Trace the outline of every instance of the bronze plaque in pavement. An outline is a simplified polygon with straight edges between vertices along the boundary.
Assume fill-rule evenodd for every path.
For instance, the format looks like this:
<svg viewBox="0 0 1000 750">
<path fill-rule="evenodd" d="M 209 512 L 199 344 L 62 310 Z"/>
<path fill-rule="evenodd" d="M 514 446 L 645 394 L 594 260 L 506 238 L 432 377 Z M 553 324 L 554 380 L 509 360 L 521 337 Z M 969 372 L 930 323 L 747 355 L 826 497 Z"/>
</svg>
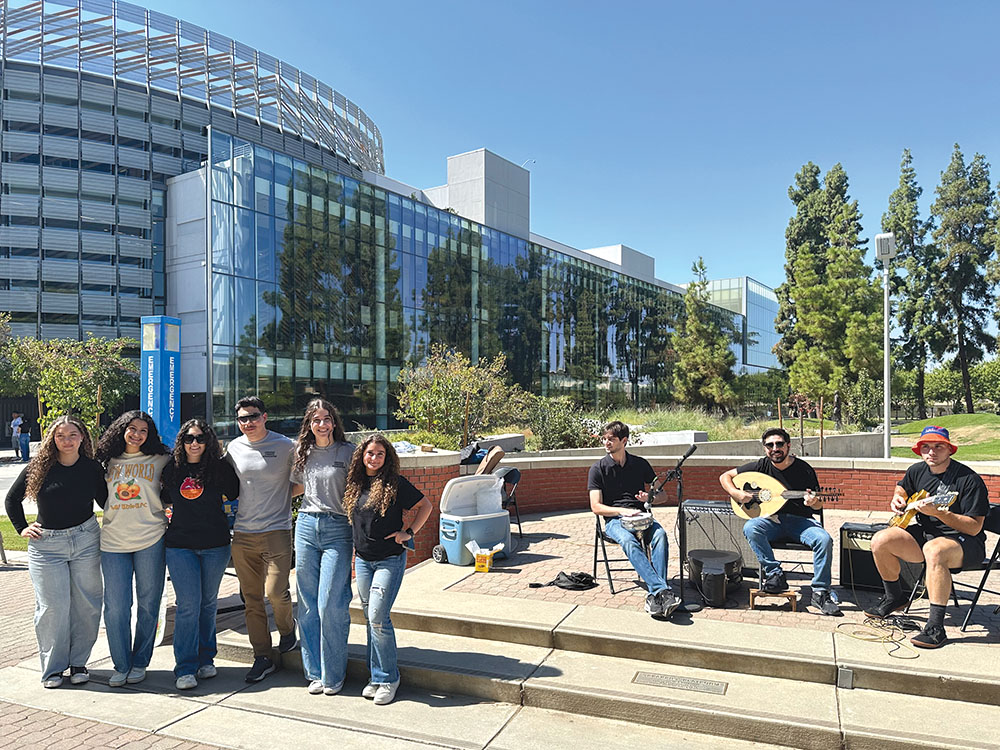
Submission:
<svg viewBox="0 0 1000 750">
<path fill-rule="evenodd" d="M 639 684 L 715 694 L 720 695 L 725 695 L 728 686 L 726 682 L 692 678 L 680 677 L 672 675 L 640 671 L 635 674 L 632 683 Z"/>
</svg>

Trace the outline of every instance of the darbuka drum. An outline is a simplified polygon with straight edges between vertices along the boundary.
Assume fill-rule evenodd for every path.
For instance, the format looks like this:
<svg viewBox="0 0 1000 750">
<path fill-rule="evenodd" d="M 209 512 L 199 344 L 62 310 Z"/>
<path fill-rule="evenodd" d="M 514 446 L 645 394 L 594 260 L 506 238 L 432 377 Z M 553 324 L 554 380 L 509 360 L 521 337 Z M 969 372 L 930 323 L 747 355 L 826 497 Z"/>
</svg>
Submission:
<svg viewBox="0 0 1000 750">
<path fill-rule="evenodd" d="M 644 531 L 652 525 L 653 521 L 653 515 L 649 512 L 644 512 L 634 515 L 621 517 L 621 523 L 624 528 L 635 533 Z"/>
</svg>

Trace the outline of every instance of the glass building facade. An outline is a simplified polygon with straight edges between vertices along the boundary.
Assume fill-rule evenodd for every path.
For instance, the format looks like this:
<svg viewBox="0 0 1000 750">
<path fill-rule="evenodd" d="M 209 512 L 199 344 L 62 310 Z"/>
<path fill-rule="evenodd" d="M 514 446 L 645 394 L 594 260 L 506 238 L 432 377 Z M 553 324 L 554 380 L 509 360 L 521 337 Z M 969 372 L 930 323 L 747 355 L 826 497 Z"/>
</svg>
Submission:
<svg viewBox="0 0 1000 750">
<path fill-rule="evenodd" d="M 778 314 L 778 304 L 776 296 L 772 289 L 749 277 L 739 277 L 709 281 L 710 300 L 715 304 L 741 316 L 742 334 L 737 353 L 738 365 L 751 372 L 767 369 L 778 369 L 780 365 L 773 351 L 780 338 L 775 330 L 774 324 Z"/>
</svg>

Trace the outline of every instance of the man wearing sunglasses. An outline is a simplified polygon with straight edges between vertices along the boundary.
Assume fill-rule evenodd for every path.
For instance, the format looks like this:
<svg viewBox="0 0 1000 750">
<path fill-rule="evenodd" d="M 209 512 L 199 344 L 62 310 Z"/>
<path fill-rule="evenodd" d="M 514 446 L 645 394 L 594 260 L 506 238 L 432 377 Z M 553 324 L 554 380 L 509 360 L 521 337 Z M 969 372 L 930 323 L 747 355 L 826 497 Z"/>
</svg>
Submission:
<svg viewBox="0 0 1000 750">
<path fill-rule="evenodd" d="M 951 443 L 948 430 L 939 426 L 926 426 L 912 449 L 922 460 L 910 466 L 896 487 L 889 507 L 899 515 L 906 509 L 908 497 L 923 489 L 930 495 L 958 492 L 951 505 L 942 506 L 933 501 L 918 505 L 915 520 L 906 527 L 891 526 L 876 533 L 872 539 L 871 547 L 875 563 L 883 582 L 885 593 L 879 601 L 865 610 L 866 616 L 882 619 L 907 606 L 910 597 L 901 590 L 899 562 L 926 563 L 926 584 L 930 610 L 926 626 L 910 640 L 913 645 L 923 648 L 937 648 L 945 644 L 944 614 L 952 588 L 951 569 L 970 567 L 982 562 L 985 556 L 984 520 L 990 509 L 987 486 L 975 470 L 951 458 L 959 447 Z"/>
<path fill-rule="evenodd" d="M 822 508 L 822 501 L 808 491 L 804 499 L 788 499 L 779 512 L 767 517 L 756 517 L 745 522 L 743 530 L 751 548 L 760 561 L 765 577 L 760 590 L 773 594 L 787 591 L 789 587 L 784 573 L 774 555 L 772 543 L 779 541 L 795 541 L 810 546 L 813 551 L 812 605 L 824 615 L 837 616 L 843 615 L 831 590 L 833 541 L 820 522 L 812 517 Z M 776 479 L 789 490 L 816 491 L 819 487 L 818 478 L 813 468 L 805 461 L 791 454 L 791 443 L 789 434 L 781 428 L 771 428 L 763 433 L 762 442 L 767 456 L 720 474 L 720 483 L 733 500 L 742 504 L 752 499 L 753 495 L 733 485 L 733 477 L 743 472 L 760 472 Z"/>
<path fill-rule="evenodd" d="M 254 664 L 246 676 L 246 682 L 258 682 L 276 669 L 271 657 L 272 641 L 264 599 L 265 594 L 271 604 L 280 638 L 278 648 L 283 653 L 296 648 L 297 640 L 289 589 L 289 577 L 292 559 L 291 532 L 292 523 L 291 500 L 295 488 L 290 479 L 295 442 L 266 428 L 267 413 L 260 398 L 251 396 L 240 399 L 236 405 L 237 424 L 243 435 L 229 443 L 226 458 L 233 466 L 240 480 L 239 506 L 234 526 L 232 555 L 246 607 L 245 616 L 249 638 L 254 652 Z"/>
</svg>

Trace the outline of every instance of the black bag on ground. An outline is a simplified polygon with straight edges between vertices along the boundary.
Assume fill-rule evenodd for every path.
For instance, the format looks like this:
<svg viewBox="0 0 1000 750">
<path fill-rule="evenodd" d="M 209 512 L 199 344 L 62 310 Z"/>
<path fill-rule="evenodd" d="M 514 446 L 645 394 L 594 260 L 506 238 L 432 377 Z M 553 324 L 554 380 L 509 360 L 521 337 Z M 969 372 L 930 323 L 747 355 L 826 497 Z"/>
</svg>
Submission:
<svg viewBox="0 0 1000 750">
<path fill-rule="evenodd" d="M 530 583 L 528 587 L 535 588 L 539 588 L 549 586 L 556 586 L 563 589 L 570 590 L 588 590 L 594 588 L 598 585 L 593 575 L 583 572 L 576 572 L 570 573 L 560 572 L 555 579 L 546 583 Z"/>
</svg>

